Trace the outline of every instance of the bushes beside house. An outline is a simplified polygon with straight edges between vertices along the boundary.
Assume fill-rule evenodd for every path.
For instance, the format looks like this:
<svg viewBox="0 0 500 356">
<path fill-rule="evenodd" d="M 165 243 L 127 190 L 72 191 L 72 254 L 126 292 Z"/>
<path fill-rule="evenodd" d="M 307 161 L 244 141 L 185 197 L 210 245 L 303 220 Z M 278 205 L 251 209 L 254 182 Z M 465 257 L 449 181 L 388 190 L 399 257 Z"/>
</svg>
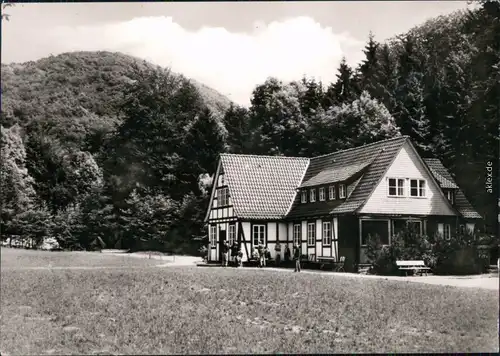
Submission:
<svg viewBox="0 0 500 356">
<path fill-rule="evenodd" d="M 431 236 L 421 235 L 406 228 L 391 238 L 391 245 L 382 245 L 379 235 L 368 236 L 367 249 L 367 256 L 371 264 L 370 273 L 382 275 L 397 275 L 401 274 L 395 262 L 399 260 L 423 260 L 432 270 L 433 274 L 444 275 L 457 275 L 478 274 L 486 272 L 489 264 L 489 251 L 493 246 L 498 245 L 498 238 L 494 236 L 473 234 L 466 232 L 458 232 L 449 240 L 438 234 Z"/>
</svg>

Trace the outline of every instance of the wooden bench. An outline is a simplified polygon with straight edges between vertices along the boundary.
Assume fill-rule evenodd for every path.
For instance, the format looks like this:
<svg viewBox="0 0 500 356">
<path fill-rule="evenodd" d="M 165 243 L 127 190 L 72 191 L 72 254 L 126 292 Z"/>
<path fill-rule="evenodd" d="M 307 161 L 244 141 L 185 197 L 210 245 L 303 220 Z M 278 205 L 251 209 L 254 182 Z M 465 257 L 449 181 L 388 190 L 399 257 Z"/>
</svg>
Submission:
<svg viewBox="0 0 500 356">
<path fill-rule="evenodd" d="M 399 270 L 404 270 L 407 276 L 409 270 L 415 271 L 415 273 L 421 272 L 420 273 L 422 274 L 425 270 L 426 276 L 430 268 L 426 266 L 423 260 L 415 260 L 411 261 L 407 260 L 408 261 L 396 261 L 396 265 L 398 266 Z"/>
<path fill-rule="evenodd" d="M 323 268 L 325 264 L 331 264 L 332 266 L 332 271 L 336 271 L 339 272 L 343 271 L 345 272 L 344 268 L 345 260 L 345 256 L 341 256 L 339 260 L 337 261 L 335 257 L 331 257 L 324 256 L 316 258 L 318 259 L 316 260 L 321 263 L 320 268 L 321 269 Z"/>
<path fill-rule="evenodd" d="M 327 264 L 331 265 L 333 270 L 335 269 L 336 259 L 335 257 L 331 257 L 321 256 L 322 257 L 318 257 L 317 260 L 320 264 L 320 269 L 324 269 L 322 268 Z"/>
</svg>

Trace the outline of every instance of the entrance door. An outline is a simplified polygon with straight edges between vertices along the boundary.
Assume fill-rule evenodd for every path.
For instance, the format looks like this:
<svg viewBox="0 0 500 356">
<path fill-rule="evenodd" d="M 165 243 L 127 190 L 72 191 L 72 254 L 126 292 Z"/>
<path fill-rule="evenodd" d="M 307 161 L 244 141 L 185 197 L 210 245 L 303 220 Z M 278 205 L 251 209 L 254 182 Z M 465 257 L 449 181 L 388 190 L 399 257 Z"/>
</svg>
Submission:
<svg viewBox="0 0 500 356">
<path fill-rule="evenodd" d="M 220 230 L 219 233 L 219 261 L 222 261 L 222 252 L 224 243 L 226 240 L 226 231 L 224 230 Z"/>
</svg>

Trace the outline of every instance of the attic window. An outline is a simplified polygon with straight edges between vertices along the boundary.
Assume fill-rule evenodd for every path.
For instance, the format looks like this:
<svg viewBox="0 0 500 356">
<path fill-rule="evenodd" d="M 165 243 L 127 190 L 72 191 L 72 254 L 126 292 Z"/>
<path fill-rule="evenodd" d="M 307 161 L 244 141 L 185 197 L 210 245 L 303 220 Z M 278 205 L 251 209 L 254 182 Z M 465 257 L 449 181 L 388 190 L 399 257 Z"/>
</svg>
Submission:
<svg viewBox="0 0 500 356">
<path fill-rule="evenodd" d="M 336 198 L 336 192 L 335 187 L 336 186 L 333 185 L 329 186 L 329 200 L 335 200 Z"/>
<path fill-rule="evenodd" d="M 454 204 L 454 192 L 451 190 L 447 190 L 446 192 L 446 196 L 448 200 L 451 204 Z"/>
<path fill-rule="evenodd" d="M 339 187 L 339 198 L 342 199 L 346 197 L 346 191 L 345 184 L 340 184 Z"/>
<path fill-rule="evenodd" d="M 229 205 L 229 199 L 228 188 L 226 187 L 224 188 L 222 188 L 217 191 L 217 201 L 218 207 Z"/>
<path fill-rule="evenodd" d="M 301 193 L 301 203 L 306 203 L 307 201 L 307 192 L 306 190 L 302 190 Z"/>
<path fill-rule="evenodd" d="M 316 191 L 313 187 L 313 189 L 310 189 L 310 202 L 315 202 L 316 200 Z"/>
<path fill-rule="evenodd" d="M 325 189 L 326 188 L 322 187 L 320 188 L 319 189 L 319 200 L 321 201 L 325 201 Z"/>
<path fill-rule="evenodd" d="M 388 178 L 388 195 L 391 196 L 401 197 L 405 196 L 405 179 Z"/>
</svg>

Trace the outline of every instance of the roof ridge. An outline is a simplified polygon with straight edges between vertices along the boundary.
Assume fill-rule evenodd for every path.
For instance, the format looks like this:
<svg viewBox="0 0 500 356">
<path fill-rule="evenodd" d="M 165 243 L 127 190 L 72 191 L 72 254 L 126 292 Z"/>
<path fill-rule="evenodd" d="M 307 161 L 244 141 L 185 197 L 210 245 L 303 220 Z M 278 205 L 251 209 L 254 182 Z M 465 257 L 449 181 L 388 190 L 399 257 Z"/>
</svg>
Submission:
<svg viewBox="0 0 500 356">
<path fill-rule="evenodd" d="M 310 159 L 313 159 L 322 158 L 327 156 L 345 152 L 356 149 L 364 148 L 378 144 L 383 143 L 394 140 L 403 139 L 409 139 L 409 135 L 403 135 L 401 136 L 395 137 L 379 141 L 374 142 L 364 145 L 336 151 L 331 153 L 313 157 Z"/>
<path fill-rule="evenodd" d="M 247 157 L 264 158 L 268 158 L 287 159 L 294 159 L 309 160 L 311 159 L 307 157 L 287 156 L 277 156 L 265 155 L 245 154 L 225 153 L 221 153 L 220 156 L 232 156 Z"/>
</svg>

